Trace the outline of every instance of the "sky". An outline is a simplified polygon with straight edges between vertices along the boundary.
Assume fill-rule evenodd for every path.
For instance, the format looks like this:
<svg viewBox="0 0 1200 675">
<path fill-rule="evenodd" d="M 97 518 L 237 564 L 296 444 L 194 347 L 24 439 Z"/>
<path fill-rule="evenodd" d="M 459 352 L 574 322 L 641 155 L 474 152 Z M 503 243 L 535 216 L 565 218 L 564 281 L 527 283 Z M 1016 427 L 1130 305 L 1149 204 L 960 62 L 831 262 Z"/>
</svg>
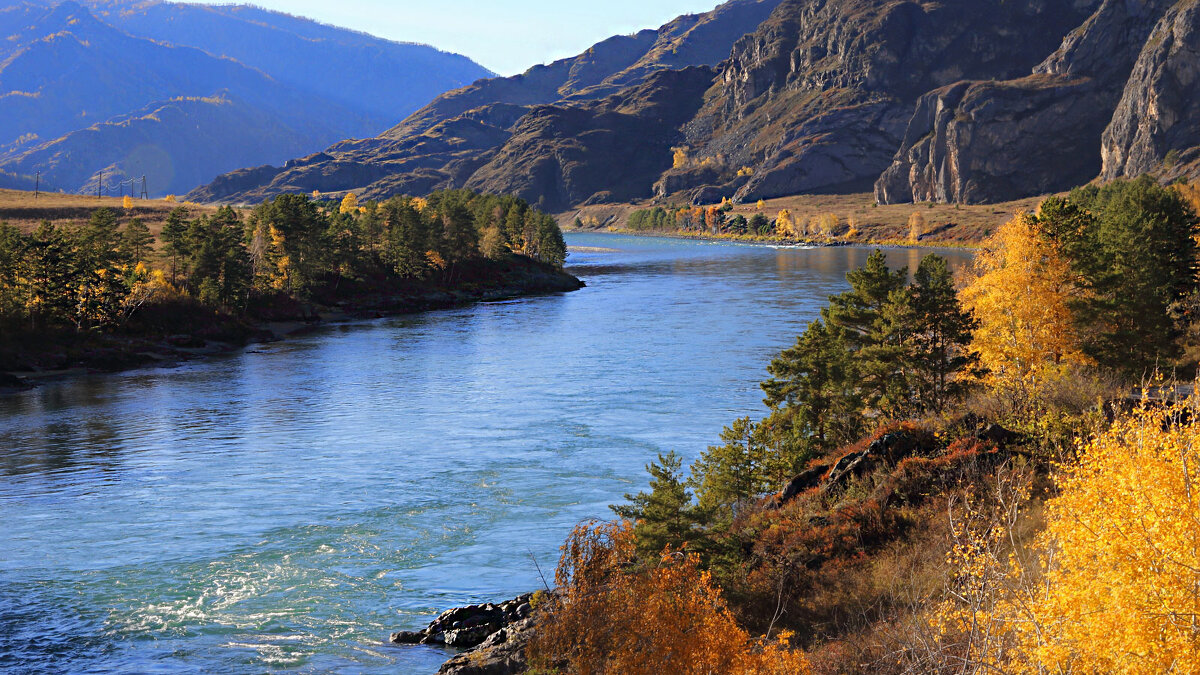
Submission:
<svg viewBox="0 0 1200 675">
<path fill-rule="evenodd" d="M 578 54 L 596 42 L 615 35 L 631 33 L 644 28 L 656 28 L 682 14 L 709 11 L 723 0 L 510 0 L 280 0 L 279 0 L 250 0 L 250 4 L 315 19 L 324 23 L 358 30 L 391 40 L 426 43 L 443 50 L 463 54 L 500 75 L 516 75 L 531 66 Z M 212 4 L 227 4 L 246 0 L 205 0 Z"/>
</svg>

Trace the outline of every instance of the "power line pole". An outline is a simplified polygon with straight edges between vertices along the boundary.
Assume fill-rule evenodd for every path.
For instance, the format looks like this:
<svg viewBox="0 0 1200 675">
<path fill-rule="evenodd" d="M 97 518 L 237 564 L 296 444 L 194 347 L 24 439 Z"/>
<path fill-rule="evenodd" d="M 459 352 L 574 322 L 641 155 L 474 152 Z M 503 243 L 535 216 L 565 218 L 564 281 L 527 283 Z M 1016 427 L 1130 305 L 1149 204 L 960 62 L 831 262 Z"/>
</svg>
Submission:
<svg viewBox="0 0 1200 675">
<path fill-rule="evenodd" d="M 103 184 L 104 176 L 102 169 L 99 174 L 99 177 L 97 189 L 97 198 L 101 200 L 101 192 Z"/>
<path fill-rule="evenodd" d="M 142 180 L 142 184 L 141 199 L 148 199 L 148 193 L 147 188 L 146 177 L 147 176 L 143 175 Z"/>
<path fill-rule="evenodd" d="M 40 171 L 37 171 L 35 178 L 35 200 L 38 199 L 40 192 Z"/>
</svg>

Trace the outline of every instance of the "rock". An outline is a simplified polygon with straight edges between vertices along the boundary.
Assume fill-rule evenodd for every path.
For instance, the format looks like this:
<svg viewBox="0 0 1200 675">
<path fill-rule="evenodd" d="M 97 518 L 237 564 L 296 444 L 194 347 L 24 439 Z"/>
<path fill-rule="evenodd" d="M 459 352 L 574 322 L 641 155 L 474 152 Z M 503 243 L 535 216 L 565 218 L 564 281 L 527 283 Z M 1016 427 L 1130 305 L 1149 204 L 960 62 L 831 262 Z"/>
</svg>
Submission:
<svg viewBox="0 0 1200 675">
<path fill-rule="evenodd" d="M 1106 180 L 1135 177 L 1147 173 L 1156 173 L 1164 180 L 1200 178 L 1200 2 L 1190 0 L 1172 5 L 1154 28 L 1134 67 L 1111 121 L 1102 136 L 1101 154 L 1103 162 L 1102 177 Z"/>
<path fill-rule="evenodd" d="M 0 392 L 5 391 L 19 391 L 28 389 L 32 387 L 26 380 L 6 372 L 0 372 Z"/>
<path fill-rule="evenodd" d="M 397 644 L 419 644 L 424 639 L 426 635 L 424 631 L 399 631 L 391 634 L 390 641 Z"/>
<path fill-rule="evenodd" d="M 1140 48 L 1171 0 L 1105 0 L 1086 22 L 1062 40 L 1060 47 L 1025 77 L 1003 81 L 963 81 L 934 90 L 920 97 L 895 159 L 874 184 L 876 201 L 887 204 L 928 201 L 974 203 L 1004 201 L 1068 189 L 1091 179 L 1101 170 L 1100 137 L 1113 114 Z"/>
<path fill-rule="evenodd" d="M 507 639 L 507 632 L 498 638 L 494 637 L 512 624 L 526 621 L 532 612 L 530 601 L 534 594 L 525 594 L 498 605 L 493 603 L 477 604 L 454 608 L 444 611 L 425 628 L 419 631 L 399 631 L 390 635 L 390 642 L 397 644 L 423 644 L 442 645 L 459 649 L 469 649 L 485 643 L 496 644 Z"/>
<path fill-rule="evenodd" d="M 527 665 L 526 652 L 529 642 L 533 636 L 533 619 L 525 619 L 508 626 L 494 633 L 476 648 L 457 655 L 448 660 L 438 671 L 439 675 L 517 675 L 525 672 Z"/>
</svg>

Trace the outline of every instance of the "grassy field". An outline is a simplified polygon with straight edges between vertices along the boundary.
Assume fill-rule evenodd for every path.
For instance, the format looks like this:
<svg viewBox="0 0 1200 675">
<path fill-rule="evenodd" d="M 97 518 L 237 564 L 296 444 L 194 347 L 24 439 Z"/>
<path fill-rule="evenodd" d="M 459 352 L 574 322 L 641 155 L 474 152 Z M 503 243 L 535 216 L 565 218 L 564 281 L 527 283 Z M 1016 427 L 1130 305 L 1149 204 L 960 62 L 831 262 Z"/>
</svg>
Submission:
<svg viewBox="0 0 1200 675">
<path fill-rule="evenodd" d="M 759 212 L 773 220 L 781 210 L 787 209 L 796 221 L 807 222 L 816 216 L 835 215 L 841 231 L 845 231 L 852 218 L 858 233 L 856 237 L 839 239 L 862 243 L 904 243 L 908 241 L 909 220 L 913 213 L 920 213 L 925 223 L 918 243 L 922 245 L 972 246 L 980 242 L 1016 213 L 1035 210 L 1044 197 L 987 205 L 910 204 L 876 206 L 871 193 L 844 195 L 799 195 L 767 200 L 760 211 L 754 203 L 735 206 L 732 213 L 750 217 Z M 568 229 L 577 218 L 595 227 L 620 230 L 624 227 L 630 213 L 638 209 L 652 207 L 652 202 L 637 204 L 603 205 L 585 207 L 558 215 L 560 224 Z"/>
<path fill-rule="evenodd" d="M 121 197 L 98 198 L 94 196 L 73 195 L 58 193 L 42 193 L 36 199 L 33 192 L 10 190 L 0 190 L 0 222 L 5 222 L 27 232 L 32 231 L 43 221 L 49 221 L 57 225 L 73 226 L 85 223 L 97 208 L 106 207 L 115 210 L 122 222 L 131 217 L 140 217 L 150 228 L 157 238 L 171 209 L 182 206 L 188 210 L 190 219 L 202 214 L 215 212 L 215 207 L 192 204 L 183 204 L 161 200 L 133 199 L 133 208 L 126 210 Z"/>
</svg>

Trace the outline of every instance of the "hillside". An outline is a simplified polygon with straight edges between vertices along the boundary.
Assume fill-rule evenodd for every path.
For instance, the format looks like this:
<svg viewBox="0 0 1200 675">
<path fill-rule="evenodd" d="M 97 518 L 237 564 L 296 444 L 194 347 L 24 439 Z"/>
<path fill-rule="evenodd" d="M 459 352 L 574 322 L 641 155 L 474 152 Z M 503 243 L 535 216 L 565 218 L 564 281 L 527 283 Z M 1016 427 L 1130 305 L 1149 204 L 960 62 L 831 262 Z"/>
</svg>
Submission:
<svg viewBox="0 0 1200 675">
<path fill-rule="evenodd" d="M 92 9 L 70 1 L 50 7 L 37 2 L 25 2 L 0 11 L 0 28 L 8 37 L 0 51 L 0 171 L 23 176 L 41 172 L 44 187 L 73 191 L 94 191 L 101 170 L 110 186 L 144 174 L 154 194 L 183 193 L 218 174 L 242 165 L 281 160 L 350 136 L 372 135 L 439 93 L 490 74 L 465 58 L 422 46 L 397 44 L 279 14 L 236 7 L 211 8 L 169 3 L 94 3 Z M 380 96 L 361 96 L 363 90 L 389 92 Z"/>
<path fill-rule="evenodd" d="M 708 89 L 713 75 L 709 73 L 700 87 L 697 73 L 683 74 L 689 67 L 715 68 L 727 55 L 734 42 L 757 27 L 778 4 L 779 0 L 732 0 L 707 13 L 681 17 L 657 29 L 607 39 L 575 57 L 533 67 L 521 75 L 482 81 L 441 96 L 377 138 L 339 143 L 318 154 L 288 162 L 284 167 L 263 167 L 231 173 L 196 191 L 191 198 L 203 201 L 256 201 L 293 190 L 354 191 L 373 197 L 467 186 L 486 191 L 511 190 L 514 184 L 531 182 L 521 194 L 547 209 L 567 208 L 572 200 L 586 201 L 605 187 L 583 194 L 566 174 L 580 162 L 588 163 L 588 174 L 613 176 L 635 165 L 638 173 L 622 177 L 641 191 L 670 165 L 670 146 L 680 125 L 690 119 L 702 101 L 694 91 Z M 608 153 L 584 150 L 571 160 L 545 163 L 547 143 L 557 147 L 591 146 L 588 136 L 620 134 L 620 147 Z M 639 97 L 671 99 L 674 91 L 682 101 L 672 101 L 671 124 L 652 115 L 639 118 L 649 126 L 643 129 L 621 106 L 631 109 L 655 104 L 635 101 Z M 637 158 L 639 141 L 652 142 L 656 155 L 643 159 Z M 573 118 L 571 123 L 542 124 L 540 118 Z M 536 163 L 542 172 L 535 176 L 519 175 Z M 627 103 L 603 101 L 613 95 L 624 96 Z M 663 70 L 682 74 L 654 79 Z M 499 156 L 504 166 L 487 166 Z"/>
<path fill-rule="evenodd" d="M 798 0 L 733 0 L 703 15 L 681 17 L 657 30 L 610 38 L 574 58 L 532 68 L 518 77 L 489 79 L 445 94 L 378 137 L 335 144 L 324 151 L 285 163 L 232 172 L 191 194 L 193 199 L 216 202 L 254 202 L 288 191 L 355 192 L 372 198 L 452 187 L 511 192 L 551 210 L 653 198 L 662 203 L 713 203 L 727 197 L 743 203 L 797 194 L 873 193 L 880 204 L 932 201 L 967 204 L 1010 201 L 1056 192 L 1095 178 L 1155 174 L 1165 181 L 1200 175 L 1200 107 L 1195 98 L 1198 2 L 1087 0 L 951 3 L 838 0 L 816 4 Z M 655 99 L 673 102 L 665 115 L 613 115 L 616 109 L 653 108 Z M 709 68 L 711 77 L 700 97 L 696 73 L 687 69 Z M 612 190 L 584 176 L 608 177 L 616 186 Z"/>
</svg>

